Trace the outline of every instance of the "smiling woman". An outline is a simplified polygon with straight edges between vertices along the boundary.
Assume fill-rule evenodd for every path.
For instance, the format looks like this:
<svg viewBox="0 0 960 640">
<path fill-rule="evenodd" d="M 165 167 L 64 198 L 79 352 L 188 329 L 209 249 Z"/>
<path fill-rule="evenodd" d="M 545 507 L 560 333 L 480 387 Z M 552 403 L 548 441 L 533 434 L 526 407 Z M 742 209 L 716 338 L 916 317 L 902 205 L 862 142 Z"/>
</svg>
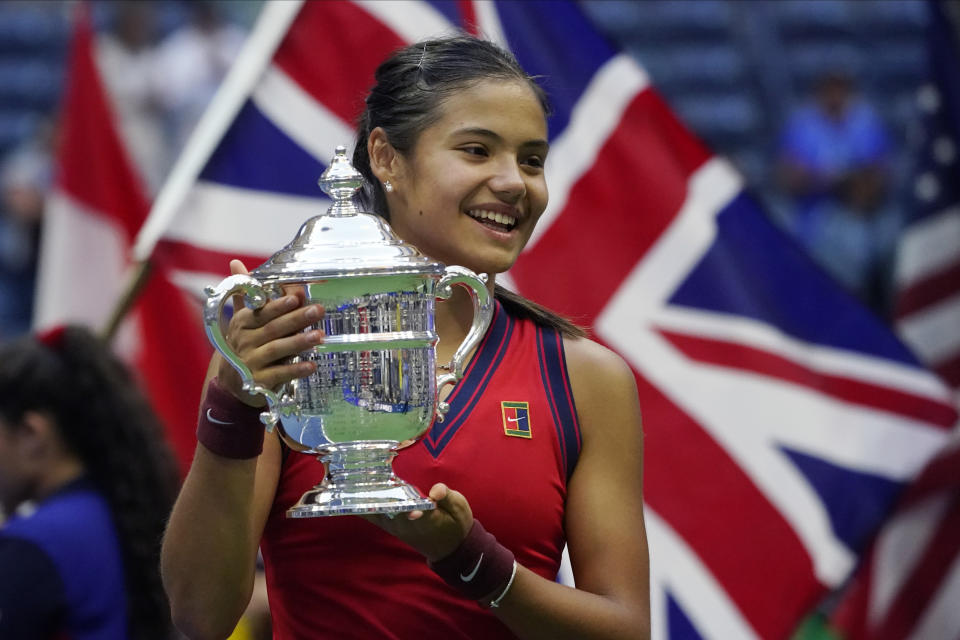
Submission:
<svg viewBox="0 0 960 640">
<path fill-rule="evenodd" d="M 448 264 L 461 264 L 479 273 L 495 274 L 506 270 L 515 261 L 547 204 L 547 191 L 543 167 L 548 148 L 545 117 L 536 96 L 525 81 L 485 79 L 443 100 L 439 119 L 419 136 L 412 150 L 404 155 L 391 144 L 384 127 L 373 128 L 368 139 L 370 170 L 379 184 L 389 179 L 394 188 L 385 196 L 391 226 L 398 234 L 430 256 Z"/>
<path fill-rule="evenodd" d="M 382 516 L 287 520 L 284 509 L 322 478 L 322 467 L 308 456 L 294 455 L 273 435 L 266 437 L 232 367 L 213 361 L 206 405 L 231 414 L 230 437 L 251 446 L 222 446 L 218 427 L 201 418 L 200 443 L 165 536 L 162 567 L 176 622 L 191 638 L 228 635 L 249 598 L 258 546 L 264 555 L 275 638 L 649 638 L 648 561 L 642 509 L 642 434 L 634 377 L 622 360 L 563 318 L 495 285 L 496 276 L 514 264 L 548 203 L 544 164 L 548 151 L 545 95 L 508 52 L 471 36 L 421 42 L 398 51 L 380 66 L 359 122 L 354 164 L 367 179 L 366 204 L 389 221 L 398 235 L 432 258 L 485 273 L 497 300 L 493 322 L 448 401 L 448 418 L 401 452 L 394 464 L 398 475 L 427 490 L 437 509 L 392 518 Z M 286 295 L 255 312 L 241 308 L 230 322 L 227 339 L 260 384 L 272 387 L 313 372 L 313 363 L 289 364 L 288 358 L 323 341 L 323 334 L 312 329 L 325 310 Z M 436 308 L 437 361 L 448 361 L 470 327 L 473 315 L 470 298 L 459 291 Z M 569 548 L 577 589 L 555 582 L 564 545 Z M 196 535 L 197 530 L 225 532 L 220 536 Z M 246 267 L 234 260 L 231 270 L 244 273 Z"/>
<path fill-rule="evenodd" d="M 479 84 L 494 86 L 511 85 L 515 92 L 490 97 L 483 115 L 492 116 L 511 104 L 513 97 L 526 103 L 528 126 L 543 127 L 542 133 L 521 150 L 525 155 L 524 164 L 533 170 L 539 169 L 541 180 L 549 147 L 546 134 L 546 118 L 550 113 L 549 101 L 543 90 L 519 65 L 510 53 L 482 40 L 463 37 L 421 43 L 397 51 L 377 69 L 376 82 L 366 100 L 366 111 L 360 116 L 353 163 L 367 180 L 364 200 L 370 210 L 393 222 L 384 186 L 389 180 L 382 181 L 374 174 L 368 149 L 372 131 L 381 129 L 391 148 L 404 157 L 410 158 L 415 144 L 441 114 L 457 116 L 457 106 L 445 104 L 447 100 Z M 519 315 L 556 328 L 566 335 L 585 337 L 583 330 L 552 312 L 501 287 L 495 286 L 496 297 L 504 307 Z M 489 139 L 500 140 L 495 130 L 460 123 L 463 135 L 483 136 L 475 146 L 464 140 L 461 152 L 486 157 L 490 153 L 483 145 Z M 495 201 L 493 210 L 486 213 L 476 210 L 473 217 L 489 218 L 489 214 L 512 215 L 511 204 Z M 530 110 L 529 99 L 532 94 L 538 108 Z M 532 228 L 541 214 L 541 209 L 528 225 Z M 543 182 L 543 199 L 548 196 Z M 529 238 L 529 231 L 524 238 L 524 245 Z M 490 272 L 480 267 L 477 272 Z"/>
</svg>

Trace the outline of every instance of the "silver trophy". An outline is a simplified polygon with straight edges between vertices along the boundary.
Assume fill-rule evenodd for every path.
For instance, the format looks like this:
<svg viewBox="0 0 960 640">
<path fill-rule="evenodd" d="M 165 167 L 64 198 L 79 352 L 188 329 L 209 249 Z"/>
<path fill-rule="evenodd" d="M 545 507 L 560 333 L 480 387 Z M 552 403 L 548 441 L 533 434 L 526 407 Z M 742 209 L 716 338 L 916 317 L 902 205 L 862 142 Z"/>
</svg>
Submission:
<svg viewBox="0 0 960 640">
<path fill-rule="evenodd" d="M 292 242 L 248 275 L 227 276 L 217 287 L 207 287 L 204 320 L 208 339 L 241 375 L 245 392 L 265 395 L 268 409 L 260 416 L 268 432 L 277 427 L 280 437 L 292 450 L 317 456 L 325 466 L 325 478 L 287 511 L 288 518 L 370 513 L 395 513 L 434 508 L 432 502 L 393 473 L 392 462 L 401 444 L 415 440 L 428 430 L 434 419 L 441 420 L 449 407 L 438 399 L 439 390 L 461 379 L 464 360 L 484 335 L 492 316 L 492 298 L 483 278 L 460 266 L 445 267 L 398 238 L 381 217 L 358 211 L 352 200 L 364 181 L 348 160 L 342 145 L 318 183 L 334 201 L 327 213 L 305 222 Z M 223 307 L 232 296 L 242 295 L 246 306 L 257 310 L 269 299 L 301 291 L 308 304 L 323 304 L 326 316 L 312 328 L 324 330 L 325 342 L 292 358 L 294 362 L 314 360 L 317 372 L 273 390 L 259 385 L 225 340 Z M 434 300 L 450 298 L 454 284 L 466 287 L 473 301 L 474 318 L 470 331 L 442 375 L 437 375 Z"/>
</svg>

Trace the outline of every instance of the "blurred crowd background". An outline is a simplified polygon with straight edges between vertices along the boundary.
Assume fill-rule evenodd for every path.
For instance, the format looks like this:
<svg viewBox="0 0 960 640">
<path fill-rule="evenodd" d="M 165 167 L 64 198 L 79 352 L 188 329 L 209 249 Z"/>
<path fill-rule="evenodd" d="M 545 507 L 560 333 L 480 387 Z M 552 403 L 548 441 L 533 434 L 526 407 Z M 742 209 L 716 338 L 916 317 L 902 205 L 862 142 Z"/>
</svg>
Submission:
<svg viewBox="0 0 960 640">
<path fill-rule="evenodd" d="M 927 65 L 924 35 L 928 13 L 922 0 L 660 0 L 628 1 L 594 0 L 582 4 L 607 37 L 636 57 L 681 119 L 711 147 L 734 162 L 777 223 L 793 235 L 828 272 L 883 317 L 890 315 L 893 262 L 898 235 L 915 198 L 924 196 L 923 187 L 910 181 L 920 138 Z M 99 1 L 90 3 L 98 40 L 98 60 L 132 156 L 155 194 L 192 128 L 237 53 L 262 4 L 260 0 L 206 1 L 157 0 L 150 2 Z M 39 231 L 44 199 L 51 180 L 51 154 L 57 139 L 57 106 L 63 89 L 72 2 L 9 0 L 0 5 L 0 329 L 0 340 L 29 330 Z"/>
<path fill-rule="evenodd" d="M 198 1 L 164 0 L 141 2 L 123 0 L 89 2 L 96 37 L 96 60 L 128 150 L 150 194 L 155 195 L 189 135 L 239 51 L 262 5 L 260 1 Z M 9 339 L 30 330 L 43 205 L 52 181 L 52 158 L 57 145 L 59 108 L 76 3 L 39 0 L 17 0 L 0 3 L 0 340 Z"/>
</svg>

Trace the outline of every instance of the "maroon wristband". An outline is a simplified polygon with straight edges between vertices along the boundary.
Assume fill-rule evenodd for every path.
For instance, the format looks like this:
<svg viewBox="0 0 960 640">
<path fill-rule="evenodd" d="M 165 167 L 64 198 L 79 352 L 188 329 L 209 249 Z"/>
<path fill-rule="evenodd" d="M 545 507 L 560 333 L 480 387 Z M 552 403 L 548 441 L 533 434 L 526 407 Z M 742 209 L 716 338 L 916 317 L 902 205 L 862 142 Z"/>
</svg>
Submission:
<svg viewBox="0 0 960 640">
<path fill-rule="evenodd" d="M 201 406 L 197 430 L 197 439 L 210 451 L 220 456 L 235 459 L 248 459 L 258 457 L 262 452 L 265 429 L 259 418 L 261 410 L 243 403 L 219 385 L 215 377 L 208 384 L 204 401 Z"/>
<path fill-rule="evenodd" d="M 497 596 L 505 587 L 512 577 L 514 562 L 514 554 L 498 542 L 494 536 L 486 531 L 478 521 L 474 520 L 473 526 L 458 548 L 449 555 L 437 561 L 428 563 L 432 570 L 436 573 L 449 585 L 455 588 L 468 597 L 475 600 L 482 600 Z"/>
</svg>

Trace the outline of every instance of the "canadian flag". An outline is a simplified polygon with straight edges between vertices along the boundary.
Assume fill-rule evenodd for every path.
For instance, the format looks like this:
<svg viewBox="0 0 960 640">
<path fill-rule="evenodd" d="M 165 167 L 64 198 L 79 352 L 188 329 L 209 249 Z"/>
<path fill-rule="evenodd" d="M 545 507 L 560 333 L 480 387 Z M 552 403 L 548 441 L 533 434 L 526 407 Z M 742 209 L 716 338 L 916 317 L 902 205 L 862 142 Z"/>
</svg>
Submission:
<svg viewBox="0 0 960 640">
<path fill-rule="evenodd" d="M 132 241 L 150 211 L 145 186 L 120 138 L 116 121 L 95 62 L 93 36 L 86 7 L 80 4 L 75 17 L 75 29 L 70 49 L 61 121 L 62 135 L 57 155 L 55 185 L 45 210 L 34 324 L 37 330 L 64 323 L 81 324 L 103 332 L 126 293 L 128 275 L 138 268 L 130 260 Z M 162 267 L 155 266 L 143 275 L 142 288 L 114 341 L 115 350 L 136 371 L 141 372 L 143 384 L 168 433 L 168 439 L 185 471 L 196 443 L 189 425 L 193 424 L 209 352 L 196 306 L 190 303 L 180 289 L 171 286 Z"/>
</svg>

